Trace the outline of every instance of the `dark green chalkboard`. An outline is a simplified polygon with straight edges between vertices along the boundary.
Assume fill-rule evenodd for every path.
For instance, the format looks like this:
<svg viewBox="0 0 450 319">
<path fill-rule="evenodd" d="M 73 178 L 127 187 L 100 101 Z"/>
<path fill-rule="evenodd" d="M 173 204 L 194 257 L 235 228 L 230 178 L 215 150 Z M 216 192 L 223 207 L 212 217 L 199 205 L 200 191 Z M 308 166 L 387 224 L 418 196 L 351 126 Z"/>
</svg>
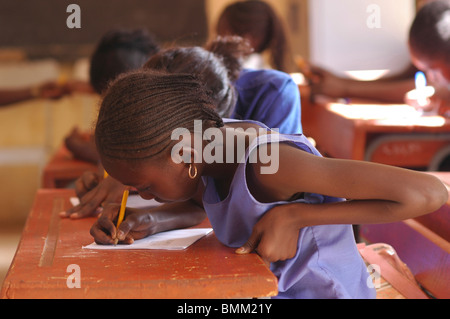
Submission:
<svg viewBox="0 0 450 319">
<path fill-rule="evenodd" d="M 199 44 L 206 40 L 207 34 L 207 27 L 204 0 L 0 0 L 0 48 L 11 47 L 23 48 L 30 55 L 45 55 L 45 53 L 63 57 L 69 57 L 84 53 L 92 48 L 107 30 L 118 27 L 132 28 L 141 27 L 147 28 L 160 43 L 170 42 Z M 71 13 L 66 11 L 69 4 L 76 4 L 80 6 L 81 28 L 67 28 L 66 21 Z"/>
</svg>

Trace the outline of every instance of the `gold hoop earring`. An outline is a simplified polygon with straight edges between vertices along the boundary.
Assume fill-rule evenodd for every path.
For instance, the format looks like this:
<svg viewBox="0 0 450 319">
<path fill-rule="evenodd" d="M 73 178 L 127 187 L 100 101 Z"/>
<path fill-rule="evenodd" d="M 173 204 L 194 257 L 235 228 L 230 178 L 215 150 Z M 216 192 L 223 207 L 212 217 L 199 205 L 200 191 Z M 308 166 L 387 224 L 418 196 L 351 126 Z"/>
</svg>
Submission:
<svg viewBox="0 0 450 319">
<path fill-rule="evenodd" d="M 190 178 L 191 179 L 195 179 L 197 175 L 197 169 L 195 165 L 190 164 L 189 167 L 188 174 Z M 192 168 L 194 168 L 194 172 L 192 174 Z"/>
</svg>

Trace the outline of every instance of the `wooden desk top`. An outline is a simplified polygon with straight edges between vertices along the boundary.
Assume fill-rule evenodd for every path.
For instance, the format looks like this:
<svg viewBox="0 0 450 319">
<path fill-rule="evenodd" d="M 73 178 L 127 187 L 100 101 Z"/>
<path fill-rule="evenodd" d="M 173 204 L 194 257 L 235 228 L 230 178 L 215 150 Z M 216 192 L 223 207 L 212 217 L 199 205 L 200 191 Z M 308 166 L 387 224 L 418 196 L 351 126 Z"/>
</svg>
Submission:
<svg viewBox="0 0 450 319">
<path fill-rule="evenodd" d="M 422 116 L 412 107 L 405 104 L 393 104 L 366 102 L 359 102 L 355 101 L 350 104 L 346 104 L 333 102 L 329 102 L 322 105 L 329 111 L 337 115 L 354 123 L 355 126 L 360 126 L 364 127 L 368 130 L 372 130 L 383 131 L 388 130 L 388 132 L 399 131 L 403 132 L 411 130 L 428 132 L 433 131 L 441 132 L 442 131 L 449 131 L 450 124 L 450 120 L 438 115 L 430 115 Z"/>
<path fill-rule="evenodd" d="M 357 126 L 365 127 L 370 130 L 382 130 L 386 129 L 391 133 L 392 129 L 404 132 L 407 130 L 423 130 L 427 132 L 431 130 L 450 132 L 450 119 L 437 115 L 432 115 L 422 116 L 411 106 L 404 104 L 389 104 L 389 103 L 358 99 L 348 99 L 348 103 L 343 103 L 337 99 L 329 98 L 325 96 L 316 96 L 314 101 L 310 101 L 310 86 L 300 86 L 299 89 L 301 94 L 302 122 L 308 128 L 313 130 L 317 120 L 324 112 L 332 114 L 342 120 Z M 313 136 L 308 131 L 304 133 Z"/>
<path fill-rule="evenodd" d="M 94 240 L 88 232 L 95 218 L 77 220 L 61 219 L 57 214 L 70 206 L 69 198 L 74 195 L 73 190 L 61 189 L 42 189 L 37 192 L 33 206 L 23 231 L 21 240 L 1 291 L 1 298 L 245 298 L 273 296 L 277 294 L 277 280 L 258 255 L 252 254 L 243 256 L 235 254 L 234 249 L 223 246 L 212 233 L 201 239 L 190 247 L 182 251 L 143 250 L 103 251 L 81 249 Z M 81 288 L 68 288 L 68 278 L 75 273 L 68 265 L 79 265 Z M 197 227 L 208 227 L 209 223 L 205 222 Z"/>
<path fill-rule="evenodd" d="M 389 104 L 364 101 L 359 102 L 352 100 L 351 104 L 338 103 L 326 98 L 319 99 L 314 103 L 309 103 L 305 96 L 302 100 L 302 123 L 305 135 L 314 138 L 318 147 L 323 153 L 333 157 L 347 159 L 364 160 L 367 148 L 371 141 L 376 137 L 397 134 L 442 134 L 450 137 L 450 119 L 439 116 L 422 116 L 410 106 L 402 104 Z"/>
</svg>

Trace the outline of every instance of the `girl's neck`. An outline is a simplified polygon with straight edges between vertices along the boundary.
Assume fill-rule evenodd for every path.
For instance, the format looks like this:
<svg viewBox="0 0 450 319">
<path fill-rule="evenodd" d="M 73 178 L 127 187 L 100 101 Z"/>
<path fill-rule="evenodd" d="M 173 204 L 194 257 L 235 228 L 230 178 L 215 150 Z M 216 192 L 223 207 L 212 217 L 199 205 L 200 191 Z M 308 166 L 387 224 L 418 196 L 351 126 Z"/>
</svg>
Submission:
<svg viewBox="0 0 450 319">
<path fill-rule="evenodd" d="M 218 180 L 231 180 L 238 165 L 241 162 L 246 150 L 252 141 L 258 134 L 258 126 L 254 124 L 237 122 L 239 123 L 230 123 L 219 129 L 220 133 L 213 137 L 211 141 L 207 140 L 203 140 L 203 150 L 202 165 L 204 165 L 202 175 L 212 177 Z M 222 154 L 219 156 L 214 156 L 218 154 Z M 212 153 L 213 158 L 210 157 Z"/>
</svg>

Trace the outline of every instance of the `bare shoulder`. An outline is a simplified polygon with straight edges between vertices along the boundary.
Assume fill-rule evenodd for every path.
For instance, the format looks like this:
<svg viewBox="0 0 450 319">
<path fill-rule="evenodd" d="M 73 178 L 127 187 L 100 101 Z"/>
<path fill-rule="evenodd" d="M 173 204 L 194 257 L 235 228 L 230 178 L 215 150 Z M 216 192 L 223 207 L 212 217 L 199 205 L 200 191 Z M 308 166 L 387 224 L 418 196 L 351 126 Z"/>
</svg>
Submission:
<svg viewBox="0 0 450 319">
<path fill-rule="evenodd" d="M 308 153 L 302 150 L 290 143 L 271 143 L 261 145 L 251 154 L 247 168 L 247 180 L 250 190 L 255 193 L 259 193 L 273 200 L 285 200 L 292 197 L 295 193 L 302 192 L 299 182 L 303 179 L 302 168 L 303 164 L 314 160 L 319 157 Z M 292 187 L 293 182 L 296 186 Z"/>
</svg>

